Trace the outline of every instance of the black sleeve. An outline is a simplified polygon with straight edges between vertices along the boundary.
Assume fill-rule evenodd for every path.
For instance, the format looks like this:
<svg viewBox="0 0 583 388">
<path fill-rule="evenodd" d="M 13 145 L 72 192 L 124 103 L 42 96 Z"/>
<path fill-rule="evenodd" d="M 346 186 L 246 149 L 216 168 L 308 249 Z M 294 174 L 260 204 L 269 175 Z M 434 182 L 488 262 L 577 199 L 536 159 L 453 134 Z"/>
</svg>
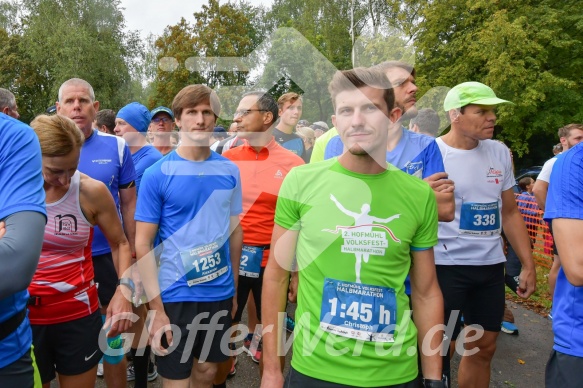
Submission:
<svg viewBox="0 0 583 388">
<path fill-rule="evenodd" d="M 135 186 L 135 181 L 132 181 L 128 183 L 123 185 L 119 185 L 119 189 L 128 189 Z"/>
<path fill-rule="evenodd" d="M 44 215 L 38 212 L 28 211 L 16 213 L 7 217 L 4 221 L 6 225 L 6 234 L 0 240 L 0 265 L 3 275 L 0 284 L 0 300 L 28 288 L 38 264 L 43 242 L 46 219 Z"/>
</svg>

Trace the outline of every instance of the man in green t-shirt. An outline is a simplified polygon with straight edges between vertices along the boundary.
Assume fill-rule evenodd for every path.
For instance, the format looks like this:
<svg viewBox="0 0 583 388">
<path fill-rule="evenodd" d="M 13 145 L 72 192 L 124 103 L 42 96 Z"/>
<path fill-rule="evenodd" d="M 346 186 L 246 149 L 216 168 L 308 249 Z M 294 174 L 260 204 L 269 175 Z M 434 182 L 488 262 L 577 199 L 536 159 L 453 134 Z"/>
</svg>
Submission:
<svg viewBox="0 0 583 388">
<path fill-rule="evenodd" d="M 279 193 L 270 256 L 264 275 L 262 313 L 264 319 L 263 388 L 282 387 L 284 382 L 278 355 L 283 355 L 282 319 L 286 301 L 289 273 L 295 255 L 301 284 L 298 295 L 291 367 L 285 387 L 348 387 L 418 387 L 417 344 L 419 340 L 425 387 L 442 387 L 440 347 L 444 331 L 438 329 L 443 322 L 443 300 L 436 278 L 432 247 L 437 243 L 437 212 L 435 196 L 427 183 L 406 174 L 385 162 L 388 121 L 397 121 L 402 111 L 394 106 L 394 93 L 384 74 L 375 70 L 360 68 L 336 73 L 329 87 L 335 110 L 332 120 L 348 151 L 338 158 L 294 168 L 285 179 Z M 410 320 L 409 299 L 405 294 L 404 281 L 410 270 L 415 324 Z"/>
</svg>

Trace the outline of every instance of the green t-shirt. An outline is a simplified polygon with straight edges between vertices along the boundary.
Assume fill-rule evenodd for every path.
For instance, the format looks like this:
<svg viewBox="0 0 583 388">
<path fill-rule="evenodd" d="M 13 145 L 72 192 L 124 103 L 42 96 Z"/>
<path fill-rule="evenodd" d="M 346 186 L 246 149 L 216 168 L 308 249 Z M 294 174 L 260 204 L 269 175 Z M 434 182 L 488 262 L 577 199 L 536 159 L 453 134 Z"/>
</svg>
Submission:
<svg viewBox="0 0 583 388">
<path fill-rule="evenodd" d="M 363 175 L 346 170 L 334 159 L 294 168 L 285 179 L 279 193 L 275 218 L 277 224 L 289 230 L 299 230 L 296 255 L 299 271 L 299 284 L 292 366 L 299 372 L 314 378 L 340 384 L 366 387 L 400 384 L 413 380 L 418 374 L 416 350 L 417 346 L 417 330 L 408 317 L 409 304 L 404 285 L 411 264 L 410 251 L 429 249 L 437 243 L 437 210 L 435 196 L 428 184 L 389 165 L 386 171 L 377 175 Z"/>
<path fill-rule="evenodd" d="M 324 160 L 325 150 L 328 143 L 332 138 L 338 135 L 338 133 L 335 126 L 328 131 L 317 139 L 313 147 L 310 163 L 320 162 Z"/>
</svg>

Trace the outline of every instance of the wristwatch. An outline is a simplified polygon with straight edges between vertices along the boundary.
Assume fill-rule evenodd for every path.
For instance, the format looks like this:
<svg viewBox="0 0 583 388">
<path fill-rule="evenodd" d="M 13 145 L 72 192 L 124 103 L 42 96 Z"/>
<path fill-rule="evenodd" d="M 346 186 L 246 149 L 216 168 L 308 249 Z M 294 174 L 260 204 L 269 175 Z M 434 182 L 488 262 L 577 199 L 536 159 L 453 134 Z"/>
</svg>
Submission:
<svg viewBox="0 0 583 388">
<path fill-rule="evenodd" d="M 122 285 L 126 287 L 131 291 L 132 295 L 133 296 L 135 292 L 135 286 L 133 281 L 129 278 L 120 278 L 118 281 L 118 286 Z"/>
<path fill-rule="evenodd" d="M 423 382 L 423 386 L 426 388 L 447 388 L 442 380 L 437 380 L 425 379 L 424 377 Z"/>
</svg>

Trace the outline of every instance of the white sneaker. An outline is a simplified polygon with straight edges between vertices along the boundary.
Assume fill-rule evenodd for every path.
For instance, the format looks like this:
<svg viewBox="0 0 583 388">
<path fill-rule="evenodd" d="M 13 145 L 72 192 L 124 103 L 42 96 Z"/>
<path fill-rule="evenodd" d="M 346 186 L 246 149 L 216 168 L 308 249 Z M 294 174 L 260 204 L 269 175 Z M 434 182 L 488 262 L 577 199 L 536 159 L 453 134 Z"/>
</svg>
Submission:
<svg viewBox="0 0 583 388">
<path fill-rule="evenodd" d="M 98 365 L 97 370 L 97 376 L 99 377 L 103 377 L 103 363 L 100 362 Z"/>
</svg>

